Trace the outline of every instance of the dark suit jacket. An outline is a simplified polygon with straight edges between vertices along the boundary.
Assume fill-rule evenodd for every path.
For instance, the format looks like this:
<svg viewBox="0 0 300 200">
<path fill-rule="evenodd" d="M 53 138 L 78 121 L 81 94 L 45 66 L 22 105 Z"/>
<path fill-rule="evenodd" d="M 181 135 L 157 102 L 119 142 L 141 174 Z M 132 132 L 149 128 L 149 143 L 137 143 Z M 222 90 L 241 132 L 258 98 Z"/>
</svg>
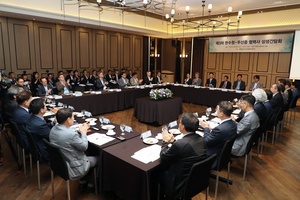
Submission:
<svg viewBox="0 0 300 200">
<path fill-rule="evenodd" d="M 149 85 L 151 83 L 152 85 L 153 81 L 153 78 L 151 82 L 146 75 L 146 77 L 145 78 L 144 76 L 143 83 L 144 84 Z"/>
<path fill-rule="evenodd" d="M 98 77 L 95 81 L 94 85 L 96 90 L 103 90 L 105 85 L 104 86 L 99 78 Z M 104 80 L 103 78 L 103 82 L 106 82 L 105 78 Z"/>
<path fill-rule="evenodd" d="M 89 78 L 84 76 L 82 76 L 80 82 L 81 84 L 85 84 L 85 86 L 88 82 L 89 84 Z"/>
<path fill-rule="evenodd" d="M 210 83 L 210 79 L 207 79 L 206 81 L 206 85 L 208 88 L 211 83 L 213 86 L 214 87 L 216 87 L 217 82 L 215 78 L 213 78 Z"/>
<path fill-rule="evenodd" d="M 43 96 L 41 97 L 45 96 L 47 91 L 45 89 L 43 85 L 38 85 L 38 96 Z M 50 89 L 54 88 L 49 84 L 47 85 L 48 89 Z M 52 94 L 52 89 L 51 91 L 49 94 Z"/>
<path fill-rule="evenodd" d="M 192 85 L 192 81 L 194 81 L 190 78 L 187 80 L 186 78 L 184 83 L 188 85 Z"/>
<path fill-rule="evenodd" d="M 231 83 L 232 82 L 228 81 L 227 80 L 226 89 L 231 89 Z M 224 82 L 225 81 L 222 81 L 219 87 L 219 88 L 223 88 Z"/>
<path fill-rule="evenodd" d="M 265 106 L 262 102 L 256 102 L 254 105 L 254 110 L 258 116 L 260 121 L 260 124 L 264 124 L 262 123 L 267 119 L 268 115 L 267 110 Z"/>
<path fill-rule="evenodd" d="M 37 116 L 32 114 L 29 119 L 28 124 L 27 122 L 26 128 L 29 130 L 33 137 L 36 144 L 37 148 L 39 152 L 39 155 L 42 161 L 49 161 L 47 150 L 42 140 L 43 139 L 45 139 L 49 141 L 49 137 L 50 131 L 52 127 L 51 123 L 46 123 L 45 120 L 42 119 Z"/>
<path fill-rule="evenodd" d="M 244 81 L 241 81 L 240 85 L 240 89 L 239 90 L 245 91 L 246 85 Z M 234 89 L 236 89 L 238 84 L 238 81 L 234 81 L 233 88 Z"/>
<path fill-rule="evenodd" d="M 278 113 L 278 112 L 280 109 L 281 108 L 284 106 L 284 103 L 282 95 L 279 91 L 278 93 L 277 93 L 271 98 L 270 102 L 272 105 L 272 114 L 274 114 Z"/>
<path fill-rule="evenodd" d="M 175 196 L 182 192 L 183 187 L 191 168 L 193 164 L 202 160 L 206 158 L 206 154 L 205 143 L 203 138 L 197 134 L 193 133 L 186 135 L 181 139 L 174 142 L 170 148 L 169 148 L 167 143 L 163 142 L 162 149 L 160 154 L 161 162 L 167 165 L 168 169 L 164 173 L 162 179 L 163 184 L 162 184 L 165 188 L 165 193 L 170 199 L 174 199 Z"/>
<path fill-rule="evenodd" d="M 25 127 L 30 117 L 29 111 L 28 113 L 23 107 L 18 106 L 14 112 L 12 118 L 12 119 L 16 124 L 17 125 L 23 141 L 25 149 L 27 149 L 29 147 L 29 143 L 25 131 L 24 133 L 23 127 Z"/>
<path fill-rule="evenodd" d="M 259 82 L 258 81 L 256 88 L 254 89 L 258 88 L 262 88 L 264 86 Z M 253 88 L 255 84 L 255 82 L 252 82 L 250 85 L 250 90 L 253 90 Z"/>
<path fill-rule="evenodd" d="M 153 78 L 153 84 L 159 84 L 159 82 L 157 76 Z M 162 80 L 162 79 L 160 76 L 160 84 Z"/>
<path fill-rule="evenodd" d="M 211 132 L 209 128 L 204 128 L 204 138 L 207 148 L 207 155 L 210 156 L 216 153 L 217 154 L 217 158 L 212 167 L 213 168 L 217 167 L 217 163 L 223 147 L 226 141 L 226 140 L 230 140 L 235 138 L 237 134 L 237 124 L 233 121 L 231 119 L 227 121 L 225 121 L 218 126 L 211 130 Z"/>
<path fill-rule="evenodd" d="M 266 115 L 269 116 L 272 114 L 272 105 L 270 101 L 266 101 L 268 102 L 264 102 L 264 105 L 266 109 Z"/>
</svg>

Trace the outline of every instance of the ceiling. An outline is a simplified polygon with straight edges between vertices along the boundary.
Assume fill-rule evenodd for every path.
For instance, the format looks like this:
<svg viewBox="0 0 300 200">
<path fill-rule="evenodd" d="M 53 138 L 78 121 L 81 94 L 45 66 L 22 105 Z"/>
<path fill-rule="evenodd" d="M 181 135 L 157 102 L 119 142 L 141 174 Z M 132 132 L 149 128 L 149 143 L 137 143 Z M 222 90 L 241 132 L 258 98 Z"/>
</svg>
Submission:
<svg viewBox="0 0 300 200">
<path fill-rule="evenodd" d="M 203 1 L 199 0 L 151 0 L 147 6 L 143 6 L 143 0 L 125 0 L 125 7 L 120 0 L 102 0 L 101 4 L 97 4 L 97 0 L 87 0 L 83 1 L 73 0 L 47 0 L 39 1 L 38 5 L 36 0 L 0 0 L 0 15 L 14 17 L 72 25 L 109 30 L 114 30 L 158 37 L 186 37 L 199 35 L 199 29 L 184 29 L 180 27 L 175 27 L 165 20 L 165 14 L 170 13 L 171 8 L 174 7 L 176 11 L 174 18 L 179 21 L 187 18 L 191 21 L 195 21 L 204 16 L 208 16 L 208 4 L 212 4 L 211 17 L 219 17 L 228 18 L 227 11 L 228 7 L 232 7 L 231 20 L 235 20 L 239 10 L 244 11 L 239 26 L 239 34 L 243 34 L 265 32 L 279 32 L 300 29 L 300 4 L 299 0 L 284 0 L 280 1 L 276 0 L 206 0 L 203 14 Z M 228 34 L 228 29 L 227 31 L 215 29 L 215 32 L 207 28 L 201 31 L 207 36 L 212 35 L 221 35 Z M 187 16 L 186 12 L 186 6 L 191 7 Z M 138 7 L 138 9 L 133 9 L 133 7 Z M 232 33 L 236 34 L 236 30 Z"/>
</svg>

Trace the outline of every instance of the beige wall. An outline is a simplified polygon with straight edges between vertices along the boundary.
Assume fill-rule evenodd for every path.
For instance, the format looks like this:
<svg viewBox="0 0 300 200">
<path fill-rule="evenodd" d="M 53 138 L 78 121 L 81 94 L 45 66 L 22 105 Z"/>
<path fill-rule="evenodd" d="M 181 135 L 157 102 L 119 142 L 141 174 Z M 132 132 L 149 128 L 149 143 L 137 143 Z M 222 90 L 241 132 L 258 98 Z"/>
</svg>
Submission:
<svg viewBox="0 0 300 200">
<path fill-rule="evenodd" d="M 22 74 L 25 69 L 28 75 L 37 70 L 41 75 L 46 75 L 46 70 L 48 70 L 56 75 L 57 71 L 61 70 L 65 72 L 70 69 L 82 71 L 85 69 L 90 72 L 94 69 L 98 70 L 102 68 L 106 71 L 109 69 L 120 69 L 124 67 L 138 72 L 141 77 L 143 58 L 143 37 L 138 35 L 134 35 L 111 32 L 94 29 L 41 22 L 10 18 L 0 17 L 0 70 L 4 70 L 7 73 L 11 71 L 18 75 Z"/>
<path fill-rule="evenodd" d="M 243 79 L 247 85 L 246 89 L 248 89 L 253 79 L 252 79 L 254 75 L 260 75 L 260 81 L 263 85 L 264 88 L 270 88 L 271 84 L 277 82 L 278 79 L 283 78 L 288 78 L 289 76 L 291 53 L 209 53 L 208 48 L 208 39 L 205 44 L 204 69 L 203 71 L 204 85 L 209 73 L 210 72 L 214 72 L 218 87 L 224 76 L 228 75 L 231 82 L 233 83 L 236 78 L 237 74 L 243 74 Z"/>
</svg>

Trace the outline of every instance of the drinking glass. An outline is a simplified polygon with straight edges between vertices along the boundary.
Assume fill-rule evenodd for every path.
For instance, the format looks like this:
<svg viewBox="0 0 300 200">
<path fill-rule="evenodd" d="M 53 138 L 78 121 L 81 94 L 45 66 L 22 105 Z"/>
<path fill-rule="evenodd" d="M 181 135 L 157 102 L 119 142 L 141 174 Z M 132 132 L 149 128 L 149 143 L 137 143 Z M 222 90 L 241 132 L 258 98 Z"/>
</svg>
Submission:
<svg viewBox="0 0 300 200">
<path fill-rule="evenodd" d="M 81 112 L 83 115 L 82 119 L 85 119 L 85 114 L 86 110 L 81 110 Z"/>
<path fill-rule="evenodd" d="M 103 120 L 104 116 L 100 116 L 99 119 L 99 120 L 102 126 L 103 123 Z"/>
<path fill-rule="evenodd" d="M 167 131 L 168 133 L 168 128 L 165 124 L 163 127 L 162 125 L 162 132 Z"/>
<path fill-rule="evenodd" d="M 209 117 L 211 113 L 211 111 L 207 109 L 206 112 L 206 116 Z"/>
<path fill-rule="evenodd" d="M 121 134 L 121 135 L 125 135 L 124 130 L 125 132 L 125 124 L 120 124 L 120 129 L 122 133 Z"/>
</svg>

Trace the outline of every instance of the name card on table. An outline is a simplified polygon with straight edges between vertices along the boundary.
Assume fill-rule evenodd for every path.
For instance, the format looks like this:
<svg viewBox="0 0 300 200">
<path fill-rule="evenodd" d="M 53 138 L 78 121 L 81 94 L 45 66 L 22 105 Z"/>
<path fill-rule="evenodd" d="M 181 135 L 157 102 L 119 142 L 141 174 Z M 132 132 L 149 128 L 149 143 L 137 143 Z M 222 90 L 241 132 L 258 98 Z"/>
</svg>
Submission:
<svg viewBox="0 0 300 200">
<path fill-rule="evenodd" d="M 96 91 L 95 94 L 101 94 L 103 92 L 99 91 Z"/>
<path fill-rule="evenodd" d="M 237 93 L 242 93 L 242 91 L 238 90 L 234 91 Z"/>
<path fill-rule="evenodd" d="M 151 136 L 152 134 L 151 135 L 151 130 L 150 130 L 148 131 L 147 131 L 143 133 L 141 133 L 140 138 L 143 139 L 144 139 Z"/>
<path fill-rule="evenodd" d="M 109 124 L 110 122 L 111 121 L 107 118 L 103 118 L 103 123 L 105 124 Z"/>
<path fill-rule="evenodd" d="M 173 127 L 177 126 L 177 120 L 170 122 L 168 125 L 169 128 L 173 128 Z"/>
<path fill-rule="evenodd" d="M 226 92 L 229 90 L 227 89 L 221 89 L 221 91 Z"/>
<path fill-rule="evenodd" d="M 54 95 L 54 99 L 62 99 L 62 95 Z"/>
<path fill-rule="evenodd" d="M 128 126 L 127 127 L 126 125 L 124 130 L 127 132 L 133 132 L 132 127 Z"/>
<path fill-rule="evenodd" d="M 74 107 L 69 105 L 68 108 L 72 109 L 74 111 L 75 110 Z"/>
<path fill-rule="evenodd" d="M 202 87 L 198 86 L 194 86 L 194 88 L 197 88 L 198 89 Z"/>
<path fill-rule="evenodd" d="M 210 87 L 209 90 L 216 90 L 216 88 Z"/>
<path fill-rule="evenodd" d="M 58 107 L 63 107 L 65 105 L 63 103 L 59 102 L 58 101 L 58 105 L 57 103 Z"/>
<path fill-rule="evenodd" d="M 92 116 L 91 112 L 85 111 L 85 116 L 89 117 L 93 117 Z"/>
</svg>

